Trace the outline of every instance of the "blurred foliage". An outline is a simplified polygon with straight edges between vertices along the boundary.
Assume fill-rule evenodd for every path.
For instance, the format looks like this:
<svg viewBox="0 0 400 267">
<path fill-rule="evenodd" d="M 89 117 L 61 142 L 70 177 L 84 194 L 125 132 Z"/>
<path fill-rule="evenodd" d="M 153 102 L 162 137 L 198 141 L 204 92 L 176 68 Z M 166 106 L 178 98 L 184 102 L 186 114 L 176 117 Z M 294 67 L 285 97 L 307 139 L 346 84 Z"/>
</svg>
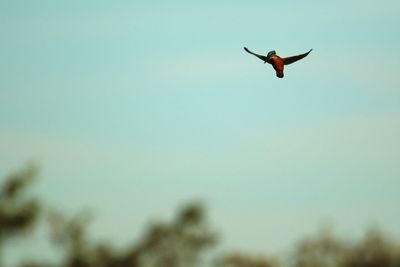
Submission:
<svg viewBox="0 0 400 267">
<path fill-rule="evenodd" d="M 196 266 L 199 262 L 201 253 L 215 243 L 216 239 L 216 234 L 209 229 L 205 221 L 205 216 L 203 208 L 199 203 L 192 203 L 184 208 L 177 216 L 175 220 L 169 224 L 159 223 L 152 225 L 145 234 L 137 249 L 138 253 L 138 261 L 141 266 L 189 266 Z"/>
<path fill-rule="evenodd" d="M 31 165 L 26 168 L 7 177 L 1 186 L 0 191 L 0 266 L 2 266 L 3 254 L 2 256 L 3 247 L 8 239 L 28 233 L 31 229 L 36 219 L 39 215 L 40 207 L 39 203 L 36 199 L 27 197 L 25 193 L 27 188 L 33 181 L 37 173 L 37 167 Z"/>
<path fill-rule="evenodd" d="M 37 169 L 33 166 L 30 166 L 21 171 L 11 175 L 5 179 L 5 181 L 0 189 L 0 244 L 8 238 L 16 235 L 25 233 L 32 225 L 39 213 L 39 204 L 37 200 L 33 199 L 27 199 L 23 193 L 31 182 L 32 182 L 37 173 Z"/>
<path fill-rule="evenodd" d="M 195 266 L 199 261 L 201 253 L 207 248 L 214 244 L 216 238 L 214 233 L 209 230 L 206 223 L 203 209 L 200 204 L 194 203 L 187 206 L 179 213 L 174 221 L 169 223 L 159 222 L 149 227 L 144 235 L 137 245 L 127 248 L 123 253 L 115 251 L 110 245 L 104 244 L 91 244 L 88 240 L 85 230 L 89 221 L 90 216 L 86 213 L 82 213 L 70 219 L 66 218 L 60 213 L 56 212 L 52 212 L 49 217 L 50 226 L 51 224 L 52 241 L 66 252 L 66 257 L 62 266 L 67 267 L 95 267 L 150 266 L 158 267 L 165 266 Z"/>
<path fill-rule="evenodd" d="M 293 256 L 293 266 L 300 267 L 315 267 L 319 266 L 330 267 L 336 266 L 341 260 L 342 256 L 348 249 L 345 243 L 341 241 L 334 237 L 330 229 L 325 228 L 318 231 L 316 235 L 305 239 L 300 242 L 297 246 L 295 250 L 295 254 Z"/>
<path fill-rule="evenodd" d="M 362 240 L 357 242 L 351 242 L 339 239 L 333 235 L 329 229 L 324 229 L 313 236 L 303 240 L 297 245 L 295 253 L 292 258 L 292 262 L 291 266 L 298 267 L 400 267 L 400 244 L 392 241 L 377 229 L 373 229 L 367 232 Z"/>
<path fill-rule="evenodd" d="M 35 198 L 29 196 L 26 190 L 37 174 L 37 168 L 30 166 L 21 171 L 7 177 L 0 186 L 0 253 L 6 244 L 8 239 L 16 237 L 22 237 L 32 229 L 36 220 L 42 215 L 46 215 L 50 231 L 52 244 L 61 250 L 63 257 L 58 264 L 51 264 L 44 261 L 36 262 L 26 259 L 20 262 L 19 267 L 189 267 L 214 265 L 216 267 L 278 267 L 282 266 L 299 267 L 400 267 L 400 244 L 390 239 L 378 230 L 371 230 L 367 232 L 364 238 L 356 242 L 345 241 L 335 236 L 330 229 L 323 229 L 312 236 L 304 239 L 296 245 L 293 253 L 286 258 L 280 259 L 275 257 L 253 256 L 239 252 L 223 254 L 217 257 L 213 264 L 206 262 L 205 252 L 213 247 L 217 240 L 217 235 L 208 225 L 204 208 L 200 203 L 195 202 L 187 205 L 169 222 L 159 222 L 149 225 L 139 240 L 134 244 L 122 249 L 116 249 L 108 243 L 92 242 L 88 236 L 87 231 L 92 216 L 87 212 L 83 212 L 71 217 L 65 216 L 61 211 L 40 212 L 44 209 Z M 0 267 L 3 267 L 2 258 L 0 254 Z"/>
<path fill-rule="evenodd" d="M 278 260 L 274 258 L 269 258 L 257 256 L 248 255 L 241 253 L 233 253 L 225 255 L 222 258 L 217 260 L 216 263 L 216 267 L 279 267 L 280 265 Z"/>
<path fill-rule="evenodd" d="M 364 239 L 360 243 L 353 245 L 350 249 L 345 251 L 345 255 L 343 257 L 343 264 L 340 266 L 349 267 L 373 267 L 377 266 L 394 267 L 400 267 L 400 244 L 393 242 L 389 238 L 384 236 L 380 231 L 376 230 L 370 230 L 366 235 Z"/>
</svg>

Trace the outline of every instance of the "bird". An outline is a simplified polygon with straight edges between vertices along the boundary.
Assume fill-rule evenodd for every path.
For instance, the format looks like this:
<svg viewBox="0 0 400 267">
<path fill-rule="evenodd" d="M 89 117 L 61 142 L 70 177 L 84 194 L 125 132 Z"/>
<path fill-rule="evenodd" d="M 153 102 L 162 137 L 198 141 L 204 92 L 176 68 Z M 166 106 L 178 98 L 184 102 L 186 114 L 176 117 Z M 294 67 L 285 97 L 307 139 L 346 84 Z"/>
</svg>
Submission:
<svg viewBox="0 0 400 267">
<path fill-rule="evenodd" d="M 248 48 L 244 47 L 244 50 L 249 53 L 255 56 L 264 61 L 264 64 L 268 63 L 272 65 L 276 72 L 276 76 L 280 78 L 284 78 L 284 65 L 288 65 L 293 63 L 307 56 L 312 50 L 311 48 L 308 52 L 302 54 L 284 58 L 282 58 L 276 54 L 276 51 L 272 51 L 268 52 L 267 56 L 257 54 L 249 50 Z"/>
</svg>

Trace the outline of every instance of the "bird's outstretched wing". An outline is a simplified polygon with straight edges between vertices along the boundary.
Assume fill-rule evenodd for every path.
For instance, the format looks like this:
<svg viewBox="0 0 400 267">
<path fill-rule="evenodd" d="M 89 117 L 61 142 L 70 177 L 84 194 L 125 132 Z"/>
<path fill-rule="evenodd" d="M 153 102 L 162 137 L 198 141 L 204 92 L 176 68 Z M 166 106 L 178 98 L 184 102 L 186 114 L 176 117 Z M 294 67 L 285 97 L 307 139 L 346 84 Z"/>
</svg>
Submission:
<svg viewBox="0 0 400 267">
<path fill-rule="evenodd" d="M 244 46 L 244 50 L 249 53 L 257 57 L 265 62 L 267 62 L 267 57 L 262 55 L 257 54 L 252 52 L 248 49 L 245 47 Z"/>
<path fill-rule="evenodd" d="M 313 49 L 309 49 L 311 50 L 306 53 L 294 56 L 288 57 L 282 59 L 285 65 L 288 65 L 293 63 L 307 56 L 312 50 Z"/>
</svg>

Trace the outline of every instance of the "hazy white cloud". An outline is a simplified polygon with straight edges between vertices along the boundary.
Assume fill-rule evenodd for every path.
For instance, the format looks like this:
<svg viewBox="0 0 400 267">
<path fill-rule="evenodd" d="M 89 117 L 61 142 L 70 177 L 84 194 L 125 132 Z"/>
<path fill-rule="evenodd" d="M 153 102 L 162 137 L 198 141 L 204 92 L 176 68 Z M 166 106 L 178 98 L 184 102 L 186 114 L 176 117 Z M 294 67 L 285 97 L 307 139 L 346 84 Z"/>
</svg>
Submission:
<svg viewBox="0 0 400 267">
<path fill-rule="evenodd" d="M 289 127 L 252 129 L 239 139 L 229 141 L 212 149 L 194 144 L 190 145 L 177 143 L 154 146 L 138 145 L 112 141 L 99 143 L 93 140 L 55 136 L 42 136 L 37 134 L 3 131 L 0 137 L 0 158 L 4 160 L 8 158 L 17 161 L 33 159 L 46 166 L 63 171 L 73 169 L 77 172 L 85 168 L 95 170 L 99 166 L 110 173 L 121 170 L 138 177 L 183 177 L 187 176 L 206 177 L 220 176 L 227 177 L 244 177 L 248 175 L 277 175 L 283 170 L 287 175 L 296 176 L 299 171 L 311 171 L 319 165 L 331 170 L 343 171 L 364 168 L 363 172 L 368 172 L 369 168 L 383 170 L 390 165 L 393 172 L 400 172 L 394 165 L 400 156 L 400 143 L 397 138 L 400 134 L 400 115 L 393 113 L 366 117 L 358 116 L 343 119 L 329 120 L 313 124 Z"/>
<path fill-rule="evenodd" d="M 349 88 L 378 91 L 383 92 L 395 92 L 400 93 L 399 87 L 400 83 L 400 78 L 396 71 L 400 68 L 400 62 L 397 56 L 386 58 L 380 53 L 370 53 L 369 49 L 360 48 L 359 50 L 346 53 L 343 51 L 320 51 L 317 49 L 310 54 L 309 63 L 302 66 L 300 70 L 302 74 L 314 79 L 317 77 L 320 80 L 334 84 L 343 83 L 347 84 Z"/>
<path fill-rule="evenodd" d="M 394 167 L 395 162 L 400 156 L 400 143 L 396 137 L 400 132 L 400 114 L 385 114 L 365 117 L 361 115 L 354 116 L 342 119 L 327 120 L 315 125 L 312 124 L 295 127 L 282 128 L 278 130 L 260 129 L 259 132 L 249 139 L 248 149 L 267 163 L 270 161 L 275 162 L 272 166 L 290 166 L 290 168 L 305 168 L 311 169 L 321 164 L 324 166 L 331 165 L 333 170 L 336 169 L 341 170 L 363 167 L 366 171 L 369 167 L 373 169 L 377 166 L 381 171 L 385 171 L 381 164 L 386 164 Z"/>
</svg>

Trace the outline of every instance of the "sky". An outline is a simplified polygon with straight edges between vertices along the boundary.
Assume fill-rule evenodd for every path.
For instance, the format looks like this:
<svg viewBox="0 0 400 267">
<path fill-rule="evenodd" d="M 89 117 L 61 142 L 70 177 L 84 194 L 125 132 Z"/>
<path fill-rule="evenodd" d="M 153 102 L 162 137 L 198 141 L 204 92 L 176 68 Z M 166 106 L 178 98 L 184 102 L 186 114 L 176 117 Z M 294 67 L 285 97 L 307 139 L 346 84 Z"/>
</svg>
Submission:
<svg viewBox="0 0 400 267">
<path fill-rule="evenodd" d="M 266 253 L 276 253 L 287 249 L 299 239 L 313 232 L 320 224 L 331 223 L 337 232 L 345 236 L 358 237 L 369 227 L 379 227 L 391 235 L 400 238 L 400 139 L 400 27 L 400 2 L 396 0 L 368 1 L 185 1 L 45 1 L 0 1 L 0 179 L 34 161 L 40 168 L 40 179 L 33 189 L 43 201 L 72 215 L 83 208 L 93 209 L 95 215 L 91 229 L 94 238 L 111 240 L 115 244 L 127 244 L 144 230 L 149 221 L 171 218 L 178 207 L 191 200 L 202 200 L 207 207 L 210 222 L 221 234 L 221 248 Z M 312 51 L 305 59 L 286 67 L 284 80 L 276 78 L 274 70 L 243 50 L 244 46 L 262 55 L 273 49 L 283 57 Z M 15 258 L 40 254 L 46 249 L 33 238 L 31 242 L 15 243 L 20 249 L 7 252 Z"/>
</svg>

